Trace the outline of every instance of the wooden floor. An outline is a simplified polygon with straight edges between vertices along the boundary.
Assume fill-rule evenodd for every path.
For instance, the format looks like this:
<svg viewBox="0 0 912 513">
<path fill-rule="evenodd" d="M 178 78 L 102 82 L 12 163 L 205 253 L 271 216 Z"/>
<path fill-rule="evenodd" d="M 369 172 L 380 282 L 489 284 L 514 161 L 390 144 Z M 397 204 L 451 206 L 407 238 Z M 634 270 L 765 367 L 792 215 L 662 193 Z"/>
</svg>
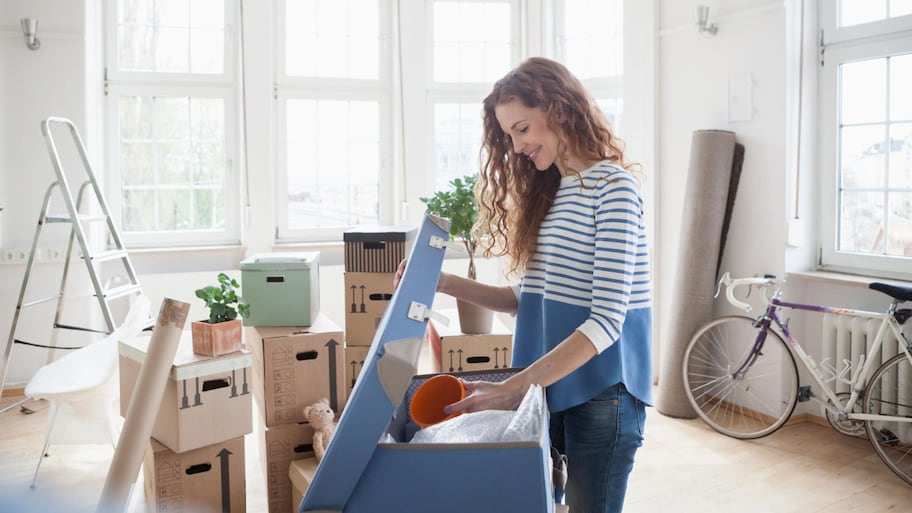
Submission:
<svg viewBox="0 0 912 513">
<path fill-rule="evenodd" d="M 626 513 L 712 513 L 719 512 L 760 513 L 907 512 L 912 504 L 912 488 L 893 475 L 873 453 L 867 441 L 844 437 L 829 428 L 806 422 L 789 426 L 769 437 L 753 441 L 738 441 L 713 432 L 700 421 L 667 418 L 652 408 L 647 410 L 646 442 L 638 454 L 627 495 Z M 43 460 L 36 491 L 28 489 L 46 432 L 47 402 L 31 402 L 27 405 L 36 412 L 27 416 L 14 409 L 0 415 L 0 512 L 94 512 L 114 449 L 103 446 L 51 446 L 50 457 Z M 255 437 L 249 434 L 246 441 L 247 512 L 266 513 L 266 493 Z M 133 513 L 150 513 L 142 496 L 141 474 L 128 510 Z M 0 409 L 17 399 L 13 397 L 0 398 Z"/>
</svg>

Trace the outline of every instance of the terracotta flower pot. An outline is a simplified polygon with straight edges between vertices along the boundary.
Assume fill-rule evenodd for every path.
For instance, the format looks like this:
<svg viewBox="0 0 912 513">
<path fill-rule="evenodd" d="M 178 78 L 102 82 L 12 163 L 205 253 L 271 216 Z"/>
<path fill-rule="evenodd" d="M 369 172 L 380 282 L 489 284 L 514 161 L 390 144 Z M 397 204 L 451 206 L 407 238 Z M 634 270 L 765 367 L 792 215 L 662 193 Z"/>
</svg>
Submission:
<svg viewBox="0 0 912 513">
<path fill-rule="evenodd" d="M 193 321 L 191 325 L 193 353 L 209 356 L 217 356 L 241 350 L 242 343 L 242 319 L 235 319 L 211 325 L 208 321 Z"/>
</svg>

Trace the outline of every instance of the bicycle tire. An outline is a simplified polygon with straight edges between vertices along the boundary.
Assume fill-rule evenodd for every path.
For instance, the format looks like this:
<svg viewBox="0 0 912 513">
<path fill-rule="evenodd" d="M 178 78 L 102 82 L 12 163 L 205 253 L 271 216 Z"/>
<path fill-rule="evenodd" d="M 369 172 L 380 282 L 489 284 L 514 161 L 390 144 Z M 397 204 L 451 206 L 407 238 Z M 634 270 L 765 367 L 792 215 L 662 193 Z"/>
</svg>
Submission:
<svg viewBox="0 0 912 513">
<path fill-rule="evenodd" d="M 683 378 L 687 398 L 698 415 L 715 430 L 730 437 L 741 439 L 761 438 L 774 432 L 787 422 L 797 403 L 798 375 L 794 357 L 780 335 L 771 329 L 767 329 L 763 348 L 753 363 L 737 376 L 733 376 L 750 352 L 760 332 L 760 327 L 755 324 L 755 319 L 743 316 L 727 316 L 715 320 L 705 325 L 693 336 L 686 349 L 683 362 Z"/>
<path fill-rule="evenodd" d="M 865 412 L 871 414 L 890 415 L 907 419 L 912 417 L 912 364 L 903 352 L 892 357 L 874 372 L 867 386 L 864 397 Z M 865 426 L 868 437 L 875 451 L 884 463 L 898 476 L 912 486 L 912 423 L 885 419 L 887 420 L 865 420 Z"/>
</svg>

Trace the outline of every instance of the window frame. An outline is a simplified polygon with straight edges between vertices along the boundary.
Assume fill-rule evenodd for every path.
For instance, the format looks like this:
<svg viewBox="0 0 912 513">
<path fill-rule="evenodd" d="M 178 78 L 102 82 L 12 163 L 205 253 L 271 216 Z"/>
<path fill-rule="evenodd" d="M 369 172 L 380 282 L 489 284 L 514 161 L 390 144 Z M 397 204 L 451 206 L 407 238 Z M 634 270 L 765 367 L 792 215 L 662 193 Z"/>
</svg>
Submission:
<svg viewBox="0 0 912 513">
<path fill-rule="evenodd" d="M 839 208 L 839 187 L 840 151 L 838 110 L 841 100 L 840 93 L 839 66 L 846 63 L 909 53 L 912 49 L 912 29 L 907 28 L 912 22 L 912 15 L 892 18 L 844 27 L 837 27 L 838 14 L 836 2 L 824 2 L 820 7 L 820 26 L 823 38 L 822 55 L 823 63 L 818 67 L 819 85 L 819 124 L 818 135 L 821 192 L 819 196 L 818 269 L 901 279 L 911 279 L 912 274 L 909 270 L 912 258 L 841 251 L 837 250 L 840 217 Z"/>
<path fill-rule="evenodd" d="M 239 119 L 240 91 L 239 49 L 237 43 L 238 14 L 234 0 L 223 0 L 225 8 L 224 68 L 222 73 L 215 74 L 136 71 L 122 71 L 117 68 L 117 0 L 106 0 L 104 4 L 103 64 L 104 68 L 104 91 L 105 189 L 108 206 L 117 225 L 122 226 L 123 213 L 122 172 L 120 168 L 118 103 L 122 96 L 218 97 L 225 99 L 225 158 L 226 162 L 224 188 L 225 226 L 220 230 L 131 232 L 120 228 L 120 235 L 127 246 L 138 248 L 232 245 L 240 244 L 241 238 L 239 206 L 241 202 L 241 183 L 239 142 L 240 138 Z"/>
</svg>

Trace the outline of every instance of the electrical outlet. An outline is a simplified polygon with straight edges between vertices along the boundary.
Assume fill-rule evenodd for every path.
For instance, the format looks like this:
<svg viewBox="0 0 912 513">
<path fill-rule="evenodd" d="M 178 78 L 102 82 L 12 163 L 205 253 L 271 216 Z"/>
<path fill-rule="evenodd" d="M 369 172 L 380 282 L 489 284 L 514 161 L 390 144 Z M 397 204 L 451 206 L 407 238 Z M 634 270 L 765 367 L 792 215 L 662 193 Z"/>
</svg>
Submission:
<svg viewBox="0 0 912 513">
<path fill-rule="evenodd" d="M 47 247 L 46 262 L 58 263 L 63 262 L 65 258 L 65 249 L 62 247 Z"/>
</svg>

